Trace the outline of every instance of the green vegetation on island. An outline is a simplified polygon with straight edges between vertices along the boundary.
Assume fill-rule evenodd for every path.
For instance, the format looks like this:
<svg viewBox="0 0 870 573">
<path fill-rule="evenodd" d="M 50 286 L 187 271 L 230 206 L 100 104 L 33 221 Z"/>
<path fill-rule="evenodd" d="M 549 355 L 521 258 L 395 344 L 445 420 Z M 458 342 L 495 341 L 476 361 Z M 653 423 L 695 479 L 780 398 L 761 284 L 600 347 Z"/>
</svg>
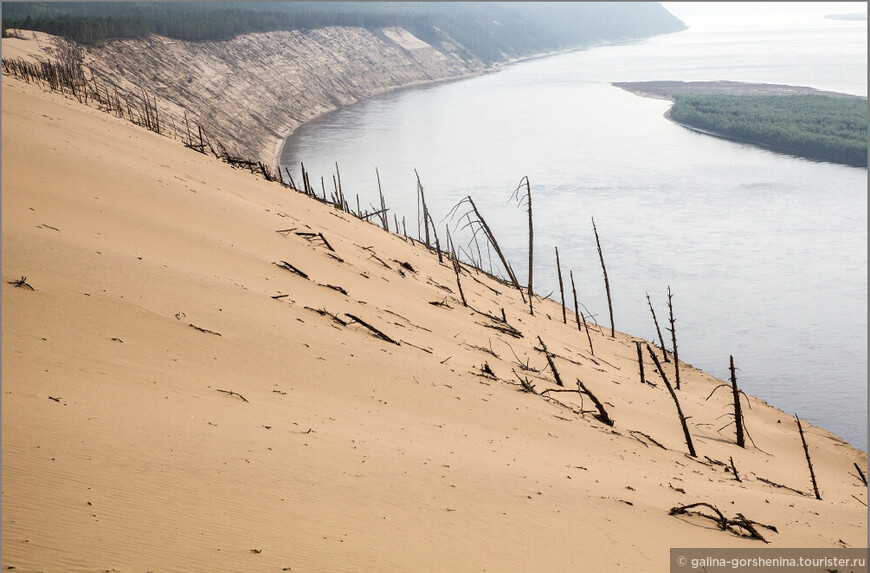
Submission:
<svg viewBox="0 0 870 573">
<path fill-rule="evenodd" d="M 285 30 L 307 30 L 330 26 L 356 26 L 374 29 L 392 26 L 403 26 L 423 40 L 436 46 L 441 42 L 457 42 L 473 56 L 488 64 L 513 58 L 596 43 L 641 38 L 685 29 L 685 25 L 658 3 L 642 2 L 2 2 L 2 24 L 4 37 L 9 29 L 35 30 L 65 37 L 83 44 L 93 44 L 116 38 L 138 38 L 154 34 L 188 41 L 225 40 L 240 34 Z"/>
<path fill-rule="evenodd" d="M 674 104 L 669 113 L 671 119 L 681 124 L 719 136 L 757 145 L 811 159 L 862 167 L 867 167 L 867 122 L 868 108 L 866 98 L 807 94 L 795 95 L 739 95 L 711 94 L 701 95 L 686 94 L 673 96 Z"/>
</svg>

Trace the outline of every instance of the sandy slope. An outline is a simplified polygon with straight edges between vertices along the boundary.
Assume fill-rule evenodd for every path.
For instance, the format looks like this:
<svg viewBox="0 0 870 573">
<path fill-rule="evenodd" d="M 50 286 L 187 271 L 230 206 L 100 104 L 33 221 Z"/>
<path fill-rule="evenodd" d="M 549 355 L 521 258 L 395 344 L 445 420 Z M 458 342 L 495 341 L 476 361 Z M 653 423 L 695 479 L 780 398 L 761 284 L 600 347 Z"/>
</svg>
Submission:
<svg viewBox="0 0 870 573">
<path fill-rule="evenodd" d="M 2 99 L 2 566 L 21 571 L 531 571 L 667 571 L 669 546 L 761 546 L 761 542 L 720 531 L 707 519 L 667 515 L 674 505 L 703 501 L 779 528 L 761 531 L 774 546 L 829 547 L 866 545 L 866 489 L 854 475 L 853 462 L 866 468 L 867 456 L 818 427 L 807 434 L 824 501 L 762 483 L 759 476 L 809 493 L 812 488 L 793 418 L 755 399 L 745 416 L 757 447 L 737 448 L 728 429 L 717 432 L 730 400 L 723 390 L 704 400 L 719 381 L 684 365 L 680 396 L 700 458 L 689 458 L 671 399 L 646 356 L 646 371 L 657 387 L 639 384 L 633 337 L 592 332 L 595 357 L 574 324 L 563 325 L 558 307 L 546 301 L 532 318 L 516 291 L 469 271 L 461 275 L 466 297 L 477 310 L 501 315 L 524 334 L 520 340 L 488 327 L 498 322 L 460 305 L 452 270 L 428 251 L 366 223 L 78 103 L 4 77 Z M 521 371 L 515 356 L 539 370 L 547 363 L 535 346 L 540 334 L 570 387 L 578 376 L 606 403 L 615 427 L 518 390 L 512 370 Z M 342 324 L 312 309 L 324 309 L 347 322 L 350 312 L 400 342 L 399 346 L 377 338 L 357 323 Z M 551 372 L 526 372 L 538 389 L 555 388 Z M 294 233 L 322 232 L 336 252 Z M 732 456 L 743 481 L 704 457 L 725 462 Z M 308 274 L 308 280 L 274 265 L 283 260 Z M 25 275 L 33 291 L 7 284 Z M 554 396 L 577 408 L 581 402 L 564 393 Z M 645 433 L 668 448 L 663 450 L 632 430 Z M 497 377 L 478 375 L 487 362 Z"/>
</svg>

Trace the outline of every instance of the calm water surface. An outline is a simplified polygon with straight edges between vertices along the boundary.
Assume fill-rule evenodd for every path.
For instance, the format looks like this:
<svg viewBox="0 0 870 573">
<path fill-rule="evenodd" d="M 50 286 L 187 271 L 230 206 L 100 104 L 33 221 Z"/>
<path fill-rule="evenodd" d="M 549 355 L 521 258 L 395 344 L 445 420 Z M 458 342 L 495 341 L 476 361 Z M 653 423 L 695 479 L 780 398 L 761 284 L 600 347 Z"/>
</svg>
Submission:
<svg viewBox="0 0 870 573">
<path fill-rule="evenodd" d="M 572 269 L 580 298 L 600 323 L 608 323 L 606 299 L 590 218 L 594 217 L 602 241 L 613 296 L 616 329 L 652 340 L 656 337 L 644 294 L 649 292 L 661 320 L 666 314 L 667 285 L 673 290 L 680 358 L 721 378 L 728 377 L 728 356 L 733 353 L 744 390 L 828 429 L 867 451 L 867 170 L 805 160 L 695 134 L 662 118 L 670 102 L 639 97 L 611 86 L 610 82 L 652 80 L 735 80 L 800 85 L 867 96 L 866 24 L 809 19 L 787 25 L 734 29 L 700 28 L 629 44 L 607 46 L 509 65 L 498 73 L 462 81 L 397 92 L 338 110 L 300 128 L 286 143 L 281 159 L 297 179 L 302 160 L 316 182 L 323 175 L 328 182 L 338 161 L 344 189 L 366 206 L 377 203 L 377 166 L 388 205 L 416 235 L 417 213 L 414 168 L 418 169 L 434 219 L 442 219 L 460 199 L 470 194 L 486 217 L 522 281 L 526 281 L 526 213 L 508 200 L 523 175 L 531 180 L 535 211 L 535 290 L 559 298 L 553 247 L 558 245 L 565 279 Z"/>
</svg>

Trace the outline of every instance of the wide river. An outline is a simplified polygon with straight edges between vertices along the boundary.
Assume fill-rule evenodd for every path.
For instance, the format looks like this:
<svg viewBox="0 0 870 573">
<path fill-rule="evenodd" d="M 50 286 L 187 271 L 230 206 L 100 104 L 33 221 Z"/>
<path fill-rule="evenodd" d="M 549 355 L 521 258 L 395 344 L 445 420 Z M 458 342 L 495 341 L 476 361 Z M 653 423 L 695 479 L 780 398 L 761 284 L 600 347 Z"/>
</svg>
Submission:
<svg viewBox="0 0 870 573">
<path fill-rule="evenodd" d="M 664 119 L 668 101 L 640 97 L 611 86 L 610 82 L 654 80 L 729 80 L 799 85 L 867 96 L 867 23 L 808 18 L 782 24 L 732 28 L 711 25 L 631 43 L 603 46 L 512 64 L 495 73 L 465 80 L 395 92 L 335 111 L 299 128 L 285 143 L 281 160 L 299 182 L 301 160 L 318 190 L 322 175 L 331 187 L 337 161 L 344 189 L 353 205 L 357 193 L 364 209 L 378 203 L 377 166 L 390 213 L 406 220 L 409 234 L 417 235 L 416 168 L 420 175 L 433 217 L 443 231 L 451 207 L 468 194 L 475 199 L 523 284 L 527 275 L 527 217 L 510 197 L 522 177 L 529 176 L 533 197 L 535 233 L 535 291 L 559 299 L 553 247 L 558 246 L 565 280 L 572 269 L 580 299 L 601 324 L 609 324 L 603 280 L 590 218 L 598 227 L 612 291 L 616 329 L 651 340 L 657 339 L 645 296 L 649 292 L 661 324 L 666 315 L 667 287 L 672 289 L 680 359 L 726 380 L 729 356 L 733 354 L 742 388 L 790 414 L 794 413 L 837 434 L 863 450 L 867 450 L 867 169 L 804 160 L 694 133 Z M 455 239 L 457 245 L 468 245 L 461 233 Z"/>
</svg>

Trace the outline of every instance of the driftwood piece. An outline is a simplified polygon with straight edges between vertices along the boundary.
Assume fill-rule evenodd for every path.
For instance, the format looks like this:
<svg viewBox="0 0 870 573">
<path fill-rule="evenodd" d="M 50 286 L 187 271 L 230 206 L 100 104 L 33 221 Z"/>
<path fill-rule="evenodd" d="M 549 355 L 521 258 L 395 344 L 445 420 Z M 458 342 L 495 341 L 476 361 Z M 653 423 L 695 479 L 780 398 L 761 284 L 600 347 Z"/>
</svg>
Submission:
<svg viewBox="0 0 870 573">
<path fill-rule="evenodd" d="M 345 313 L 346 316 L 368 329 L 373 335 L 387 342 L 400 346 L 401 344 L 373 326 L 358 317 L 354 315 L 349 313 Z"/>
<path fill-rule="evenodd" d="M 804 451 L 810 474 L 816 500 L 821 500 L 821 498 L 817 484 L 815 474 L 804 433 L 801 422 L 796 413 L 795 418 L 799 430 L 800 436 Z"/>
<path fill-rule="evenodd" d="M 660 362 L 650 346 L 647 344 L 646 346 L 649 353 L 657 367 L 665 384 L 675 403 L 682 427 L 689 452 L 692 457 L 697 457 L 692 441 L 685 417 L 680 406 L 679 401 L 674 390 L 666 376 Z"/>
</svg>

